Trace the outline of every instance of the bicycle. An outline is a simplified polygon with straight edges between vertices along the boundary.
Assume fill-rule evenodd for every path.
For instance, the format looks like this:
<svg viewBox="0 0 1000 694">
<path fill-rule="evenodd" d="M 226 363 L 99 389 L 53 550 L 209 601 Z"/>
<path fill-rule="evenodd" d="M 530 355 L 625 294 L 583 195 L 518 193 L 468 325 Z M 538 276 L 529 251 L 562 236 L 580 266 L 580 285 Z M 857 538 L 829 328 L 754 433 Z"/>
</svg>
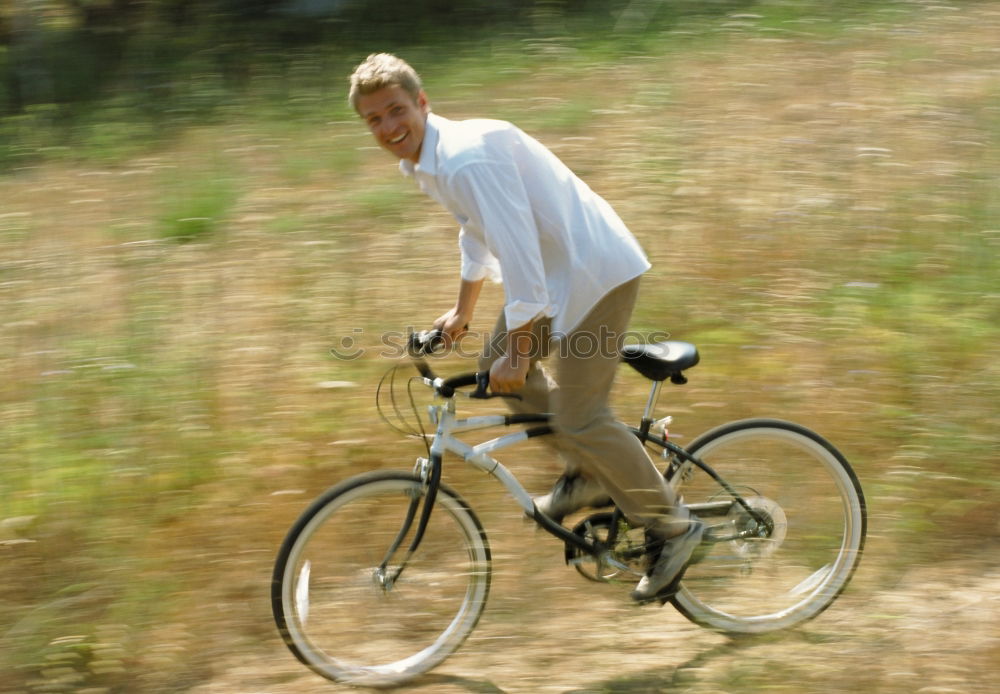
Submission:
<svg viewBox="0 0 1000 694">
<path fill-rule="evenodd" d="M 369 687 L 395 686 L 431 670 L 458 649 L 477 624 L 486 604 L 491 578 L 491 554 L 485 530 L 472 509 L 456 491 L 441 481 L 444 454 L 454 454 L 502 482 L 526 515 L 565 544 L 565 560 L 588 580 L 627 585 L 638 581 L 657 552 L 641 527 L 633 527 L 617 508 L 598 509 L 568 529 L 540 512 L 521 483 L 492 455 L 516 443 L 552 433 L 547 414 L 499 414 L 457 418 L 456 397 L 488 398 L 488 373 L 439 378 L 424 359 L 436 340 L 425 333 L 410 339 L 410 355 L 420 374 L 412 380 L 432 388 L 436 402 L 427 409 L 435 433 L 413 430 L 425 440 L 428 456 L 418 458 L 413 471 L 374 471 L 354 476 L 328 489 L 307 508 L 287 534 L 277 557 L 272 580 L 272 609 L 282 639 L 302 663 L 330 680 Z M 663 383 L 685 384 L 685 371 L 700 362 L 694 344 L 669 341 L 625 346 L 622 359 L 653 383 L 641 420 L 633 430 L 663 467 L 663 475 L 708 529 L 681 582 L 662 593 L 660 604 L 668 602 L 695 624 L 730 634 L 755 634 L 793 627 L 817 616 L 843 592 L 858 565 L 866 536 L 867 514 L 862 488 L 848 461 L 824 437 L 802 426 L 776 419 L 748 419 L 725 424 L 699 436 L 686 449 L 669 440 L 665 419 L 655 420 L 654 413 Z M 518 425 L 527 427 L 471 446 L 455 437 L 459 433 Z M 403 416 L 393 397 L 395 415 Z M 410 406 L 419 413 L 410 391 Z"/>
</svg>

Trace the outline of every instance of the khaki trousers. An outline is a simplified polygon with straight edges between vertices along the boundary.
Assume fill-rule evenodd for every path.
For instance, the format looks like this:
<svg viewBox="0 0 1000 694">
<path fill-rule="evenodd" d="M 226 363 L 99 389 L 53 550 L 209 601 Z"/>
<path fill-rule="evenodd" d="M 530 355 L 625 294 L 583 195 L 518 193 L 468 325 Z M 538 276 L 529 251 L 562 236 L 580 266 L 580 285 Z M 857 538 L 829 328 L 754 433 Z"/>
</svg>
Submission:
<svg viewBox="0 0 1000 694">
<path fill-rule="evenodd" d="M 612 290 L 600 300 L 573 331 L 557 340 L 553 339 L 550 319 L 537 320 L 533 327 L 535 346 L 526 384 L 519 392 L 523 400 L 507 399 L 508 405 L 514 412 L 548 412 L 553 414 L 552 423 L 555 435 L 543 438 L 562 454 L 568 474 L 579 474 L 599 482 L 626 516 L 661 536 L 668 537 L 683 531 L 687 524 L 688 512 L 678 506 L 676 496 L 652 462 L 636 436 L 612 415 L 608 402 L 629 320 L 637 298 L 639 282 L 637 277 Z M 490 341 L 480 361 L 480 369 L 484 370 L 505 351 L 507 325 L 502 311 Z M 543 369 L 540 362 L 547 358 L 549 369 Z"/>
</svg>

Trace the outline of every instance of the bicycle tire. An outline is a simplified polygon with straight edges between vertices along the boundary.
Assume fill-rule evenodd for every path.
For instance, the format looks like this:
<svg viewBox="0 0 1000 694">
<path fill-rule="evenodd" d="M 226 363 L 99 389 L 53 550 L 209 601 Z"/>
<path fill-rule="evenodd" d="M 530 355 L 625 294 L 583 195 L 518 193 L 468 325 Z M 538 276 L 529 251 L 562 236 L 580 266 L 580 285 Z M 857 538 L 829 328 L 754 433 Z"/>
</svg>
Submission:
<svg viewBox="0 0 1000 694">
<path fill-rule="evenodd" d="M 424 493 L 420 477 L 406 472 L 375 471 L 350 478 L 326 491 L 298 519 L 285 538 L 275 562 L 271 593 L 273 614 L 284 643 L 301 662 L 327 679 L 359 686 L 382 687 L 396 686 L 432 669 L 460 647 L 476 625 L 484 609 L 490 586 L 491 556 L 483 526 L 465 501 L 444 483 L 440 486 L 424 537 L 396 581 L 388 585 L 377 580 L 377 568 L 399 532 L 411 500 Z M 398 567 L 416 527 L 415 521 L 389 567 Z"/>
<path fill-rule="evenodd" d="M 686 451 L 709 465 L 766 520 L 763 537 L 747 537 L 713 543 L 702 560 L 689 566 L 672 604 L 686 617 L 699 625 L 731 634 L 764 633 L 793 627 L 818 616 L 844 591 L 860 562 L 867 530 L 867 508 L 859 480 L 845 457 L 824 437 L 800 425 L 773 419 L 749 419 L 725 424 L 696 438 Z M 677 486 L 686 503 L 715 503 L 730 498 L 716 481 L 695 466 Z M 704 519 L 716 538 L 761 525 L 739 504 L 732 504 L 724 516 Z"/>
</svg>

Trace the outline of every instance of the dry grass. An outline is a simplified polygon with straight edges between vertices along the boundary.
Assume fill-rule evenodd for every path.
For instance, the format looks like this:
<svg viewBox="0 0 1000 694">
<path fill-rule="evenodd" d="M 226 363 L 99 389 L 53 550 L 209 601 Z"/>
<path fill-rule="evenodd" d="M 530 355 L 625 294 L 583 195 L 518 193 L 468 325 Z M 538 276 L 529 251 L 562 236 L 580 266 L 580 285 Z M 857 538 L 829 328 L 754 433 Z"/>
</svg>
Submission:
<svg viewBox="0 0 1000 694">
<path fill-rule="evenodd" d="M 457 281 L 453 223 L 398 176 L 357 122 L 277 123 L 247 119 L 189 132 L 170 149 L 104 167 L 41 165 L 0 180 L 0 363 L 6 376 L 0 386 L 1 645 L 14 674 L 0 691 L 189 691 L 249 691 L 312 690 L 271 633 L 266 600 L 270 561 L 284 530 L 313 493 L 357 469 L 406 466 L 419 449 L 396 444 L 374 416 L 373 389 L 385 362 L 376 357 L 383 332 L 426 325 L 450 303 Z M 854 460 L 872 505 L 871 563 L 858 584 L 891 602 L 891 583 L 919 563 L 976 553 L 999 530 L 994 475 L 998 400 L 997 176 L 1000 171 L 1000 10 L 991 2 L 948 7 L 915 3 L 836 23 L 742 17 L 696 24 L 693 35 L 663 34 L 665 48 L 596 63 L 584 47 L 556 42 L 528 48 L 559 54 L 526 73 L 492 75 L 488 87 L 429 84 L 435 108 L 445 116 L 508 116 L 545 141 L 613 203 L 640 238 L 654 263 L 634 325 L 698 342 L 705 358 L 671 408 L 680 438 L 739 415 L 782 415 L 818 428 Z M 506 559 L 490 633 L 519 651 L 524 599 L 569 578 L 547 540 L 521 558 L 526 531 L 511 512 L 483 514 Z M 730 650 L 703 672 L 696 667 L 605 682 L 612 664 L 594 662 L 587 691 L 654 691 L 671 672 L 695 691 L 764 690 L 778 682 Z M 926 683 L 975 691 L 976 672 L 933 672 L 911 664 Z M 842 652 L 844 666 L 876 669 L 877 691 L 894 691 L 891 665 Z M 556 469 L 535 450 L 515 470 L 540 489 Z M 500 506 L 504 499 L 479 479 L 452 472 L 475 503 Z M 524 655 L 522 691 L 537 691 L 552 662 Z M 834 620 L 830 629 L 877 649 L 878 619 L 868 616 L 859 636 Z M 364 358 L 345 363 L 327 356 L 346 336 L 369 350 Z M 630 375 L 621 381 L 622 410 L 633 416 L 644 385 Z M 691 660 L 719 645 L 716 637 L 685 631 L 678 617 L 669 626 L 691 636 Z M 458 672 L 493 651 L 474 641 Z M 494 291 L 478 319 L 488 326 L 501 298 Z M 470 681 L 430 690 L 490 691 Z M 571 591 L 554 588 L 552 604 L 575 600 Z M 198 229 L 187 244 L 173 238 L 177 229 Z M 871 683 L 839 674 L 843 689 Z M 986 635 L 976 658 L 997 652 Z M 849 616 L 867 615 L 864 605 L 848 602 Z M 589 619 L 574 628 L 601 633 Z M 823 655 L 807 645 L 806 664 Z M 910 642 L 883 642 L 886 653 Z"/>
</svg>

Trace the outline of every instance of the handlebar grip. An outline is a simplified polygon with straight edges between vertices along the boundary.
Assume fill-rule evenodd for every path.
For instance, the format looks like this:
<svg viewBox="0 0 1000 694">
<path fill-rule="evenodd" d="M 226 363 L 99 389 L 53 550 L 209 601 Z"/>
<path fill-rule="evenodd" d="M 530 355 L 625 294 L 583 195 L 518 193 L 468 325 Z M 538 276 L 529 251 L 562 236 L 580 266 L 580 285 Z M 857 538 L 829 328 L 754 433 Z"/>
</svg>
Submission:
<svg viewBox="0 0 1000 694">
<path fill-rule="evenodd" d="M 411 356 L 423 356 L 430 355 L 440 350 L 445 345 L 445 337 L 443 331 L 439 328 L 430 329 L 410 334 L 407 346 L 409 352 Z M 462 330 L 468 330 L 468 324 L 466 324 Z"/>
<path fill-rule="evenodd" d="M 411 356 L 424 356 L 432 354 L 440 348 L 444 343 L 444 337 L 443 332 L 439 329 L 434 329 L 411 333 L 407 345 L 407 349 Z"/>
</svg>

